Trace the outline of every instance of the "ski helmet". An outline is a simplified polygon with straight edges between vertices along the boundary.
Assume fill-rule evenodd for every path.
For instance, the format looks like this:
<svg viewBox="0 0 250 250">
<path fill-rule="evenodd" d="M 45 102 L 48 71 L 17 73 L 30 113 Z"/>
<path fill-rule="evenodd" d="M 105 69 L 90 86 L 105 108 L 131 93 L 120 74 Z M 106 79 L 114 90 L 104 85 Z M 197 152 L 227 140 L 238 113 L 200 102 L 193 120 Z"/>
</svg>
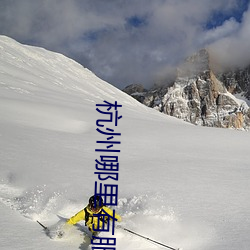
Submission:
<svg viewBox="0 0 250 250">
<path fill-rule="evenodd" d="M 93 210 L 99 210 L 103 205 L 103 201 L 102 197 L 97 195 L 94 195 L 90 197 L 89 201 L 89 205 L 92 211 Z"/>
</svg>

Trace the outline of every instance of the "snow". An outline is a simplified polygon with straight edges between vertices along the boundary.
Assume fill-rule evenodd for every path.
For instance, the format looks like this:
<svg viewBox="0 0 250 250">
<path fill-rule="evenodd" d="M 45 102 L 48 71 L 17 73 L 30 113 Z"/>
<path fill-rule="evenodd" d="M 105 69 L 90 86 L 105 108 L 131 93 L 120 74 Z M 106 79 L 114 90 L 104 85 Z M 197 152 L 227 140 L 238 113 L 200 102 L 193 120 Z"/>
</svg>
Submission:
<svg viewBox="0 0 250 250">
<path fill-rule="evenodd" d="M 0 200 L 1 224 L 0 249 L 68 249 L 91 249 L 84 235 L 84 223 L 68 229 L 63 239 L 50 239 L 36 222 L 37 219 L 52 228 L 63 223 L 57 215 L 68 218 L 83 208 L 94 191 L 95 176 L 96 141 L 100 139 L 100 134 L 96 130 L 96 121 L 100 117 L 94 106 L 104 100 L 124 105 L 119 111 L 123 118 L 119 121 L 117 129 L 121 133 L 119 183 L 119 203 L 115 210 L 123 217 L 122 226 L 164 244 L 185 250 L 233 250 L 237 249 L 246 250 L 250 248 L 249 232 L 250 204 L 249 132 L 193 126 L 177 119 L 165 115 L 144 106 L 116 88 L 100 79 L 87 69 L 62 55 L 39 48 L 22 45 L 7 37 L 0 35 Z M 163 249 L 163 247 L 131 234 L 121 229 L 115 229 L 118 250 L 142 249 Z"/>
<path fill-rule="evenodd" d="M 240 102 L 244 104 L 245 102 L 249 107 L 250 105 L 250 100 L 249 100 L 245 97 L 244 96 L 242 93 L 240 94 L 234 94 L 235 98 L 238 98 L 236 99 L 240 100 Z"/>
</svg>

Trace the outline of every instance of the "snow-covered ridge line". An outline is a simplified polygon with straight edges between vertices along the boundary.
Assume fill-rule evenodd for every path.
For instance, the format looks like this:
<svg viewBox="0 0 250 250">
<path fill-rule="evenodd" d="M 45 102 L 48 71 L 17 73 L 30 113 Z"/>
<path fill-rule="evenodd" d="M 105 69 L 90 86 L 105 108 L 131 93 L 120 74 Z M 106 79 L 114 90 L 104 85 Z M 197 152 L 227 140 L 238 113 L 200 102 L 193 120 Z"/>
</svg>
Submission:
<svg viewBox="0 0 250 250">
<path fill-rule="evenodd" d="M 113 99 L 116 94 L 126 97 L 122 92 L 110 84 L 97 77 L 89 70 L 73 60 L 59 53 L 52 52 L 39 47 L 23 45 L 8 37 L 4 36 L 0 36 L 0 68 L 1 76 L 0 83 L 4 88 L 8 88 L 20 93 L 35 94 L 34 90 L 41 86 L 44 89 L 52 90 L 51 86 L 55 85 L 57 91 L 62 91 L 68 90 L 73 92 L 77 95 L 86 94 L 95 98 L 100 99 L 100 95 L 104 94 L 108 98 Z M 137 105 L 131 98 L 127 98 L 127 105 Z M 12 75 L 13 78 L 11 82 L 8 82 L 8 75 Z M 15 83 L 15 79 L 19 80 L 19 81 Z M 93 84 L 93 79 L 95 79 L 95 84 Z"/>
</svg>

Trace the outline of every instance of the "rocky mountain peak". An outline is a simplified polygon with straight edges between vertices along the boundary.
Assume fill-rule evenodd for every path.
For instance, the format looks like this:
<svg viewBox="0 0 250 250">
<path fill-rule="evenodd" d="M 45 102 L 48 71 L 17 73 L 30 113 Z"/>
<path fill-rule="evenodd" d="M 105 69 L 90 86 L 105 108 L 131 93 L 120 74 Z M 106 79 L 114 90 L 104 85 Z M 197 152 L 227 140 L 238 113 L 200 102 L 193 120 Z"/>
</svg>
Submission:
<svg viewBox="0 0 250 250">
<path fill-rule="evenodd" d="M 204 49 L 201 49 L 201 50 L 189 57 L 178 67 L 177 72 L 177 77 L 193 77 L 197 75 L 201 75 L 206 73 L 206 72 L 210 70 L 210 63 L 209 54 L 208 50 Z"/>
<path fill-rule="evenodd" d="M 244 88 L 249 86 L 250 75 L 248 71 L 244 70 L 239 72 L 229 72 L 222 74 L 215 74 L 211 66 L 210 54 L 207 49 L 203 49 L 189 57 L 178 67 L 175 81 L 170 85 L 155 87 L 147 91 L 138 91 L 130 94 L 139 101 L 148 106 L 156 109 L 168 115 L 174 116 L 197 125 L 216 127 L 243 129 L 250 128 L 250 111 L 249 107 L 245 101 L 237 98 L 233 95 L 236 91 L 243 93 L 248 93 Z"/>
</svg>

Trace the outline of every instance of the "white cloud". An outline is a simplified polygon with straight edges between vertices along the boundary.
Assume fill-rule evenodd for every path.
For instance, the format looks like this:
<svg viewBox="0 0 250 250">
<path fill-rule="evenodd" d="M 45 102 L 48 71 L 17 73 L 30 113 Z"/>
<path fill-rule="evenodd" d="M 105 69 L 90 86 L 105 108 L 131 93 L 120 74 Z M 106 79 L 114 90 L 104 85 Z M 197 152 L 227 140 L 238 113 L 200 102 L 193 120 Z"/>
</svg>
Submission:
<svg viewBox="0 0 250 250">
<path fill-rule="evenodd" d="M 237 39 L 230 34 L 238 34 L 243 44 L 245 39 L 249 38 L 250 33 L 246 24 L 248 18 L 246 13 L 243 24 L 237 23 L 233 18 L 226 21 L 219 27 L 208 31 L 204 28 L 215 12 L 220 11 L 229 15 L 239 2 L 235 0 L 199 0 L 153 0 L 124 0 L 74 0 L 70 1 L 64 0 L 54 0 L 34 1 L 30 0 L 14 1 L 1 0 L 0 5 L 0 33 L 8 35 L 20 41 L 34 43 L 52 50 L 56 50 L 76 59 L 88 67 L 98 75 L 116 85 L 122 87 L 133 82 L 138 82 L 150 84 L 154 81 L 156 76 L 162 78 L 166 68 L 171 67 L 187 56 L 206 45 L 213 43 L 215 48 L 221 49 L 222 44 L 230 47 L 237 43 Z M 128 20 L 132 17 L 140 17 L 144 24 L 138 27 L 129 26 Z M 247 47 L 246 43 L 243 47 Z"/>
<path fill-rule="evenodd" d="M 233 34 L 237 33 L 240 27 L 240 24 L 234 19 L 236 18 L 230 18 L 230 19 L 225 21 L 222 25 L 215 28 L 209 30 L 205 30 L 203 34 L 201 35 L 200 39 L 200 43 L 203 44 L 210 44 L 215 41 L 217 41 L 224 38 L 232 35 Z"/>
<path fill-rule="evenodd" d="M 216 58 L 217 62 L 226 66 L 232 67 L 239 66 L 247 66 L 250 62 L 250 57 L 249 53 L 250 49 L 250 8 L 244 14 L 242 21 L 234 31 L 221 39 L 216 40 L 215 42 L 210 45 L 210 49 L 213 53 Z"/>
</svg>

